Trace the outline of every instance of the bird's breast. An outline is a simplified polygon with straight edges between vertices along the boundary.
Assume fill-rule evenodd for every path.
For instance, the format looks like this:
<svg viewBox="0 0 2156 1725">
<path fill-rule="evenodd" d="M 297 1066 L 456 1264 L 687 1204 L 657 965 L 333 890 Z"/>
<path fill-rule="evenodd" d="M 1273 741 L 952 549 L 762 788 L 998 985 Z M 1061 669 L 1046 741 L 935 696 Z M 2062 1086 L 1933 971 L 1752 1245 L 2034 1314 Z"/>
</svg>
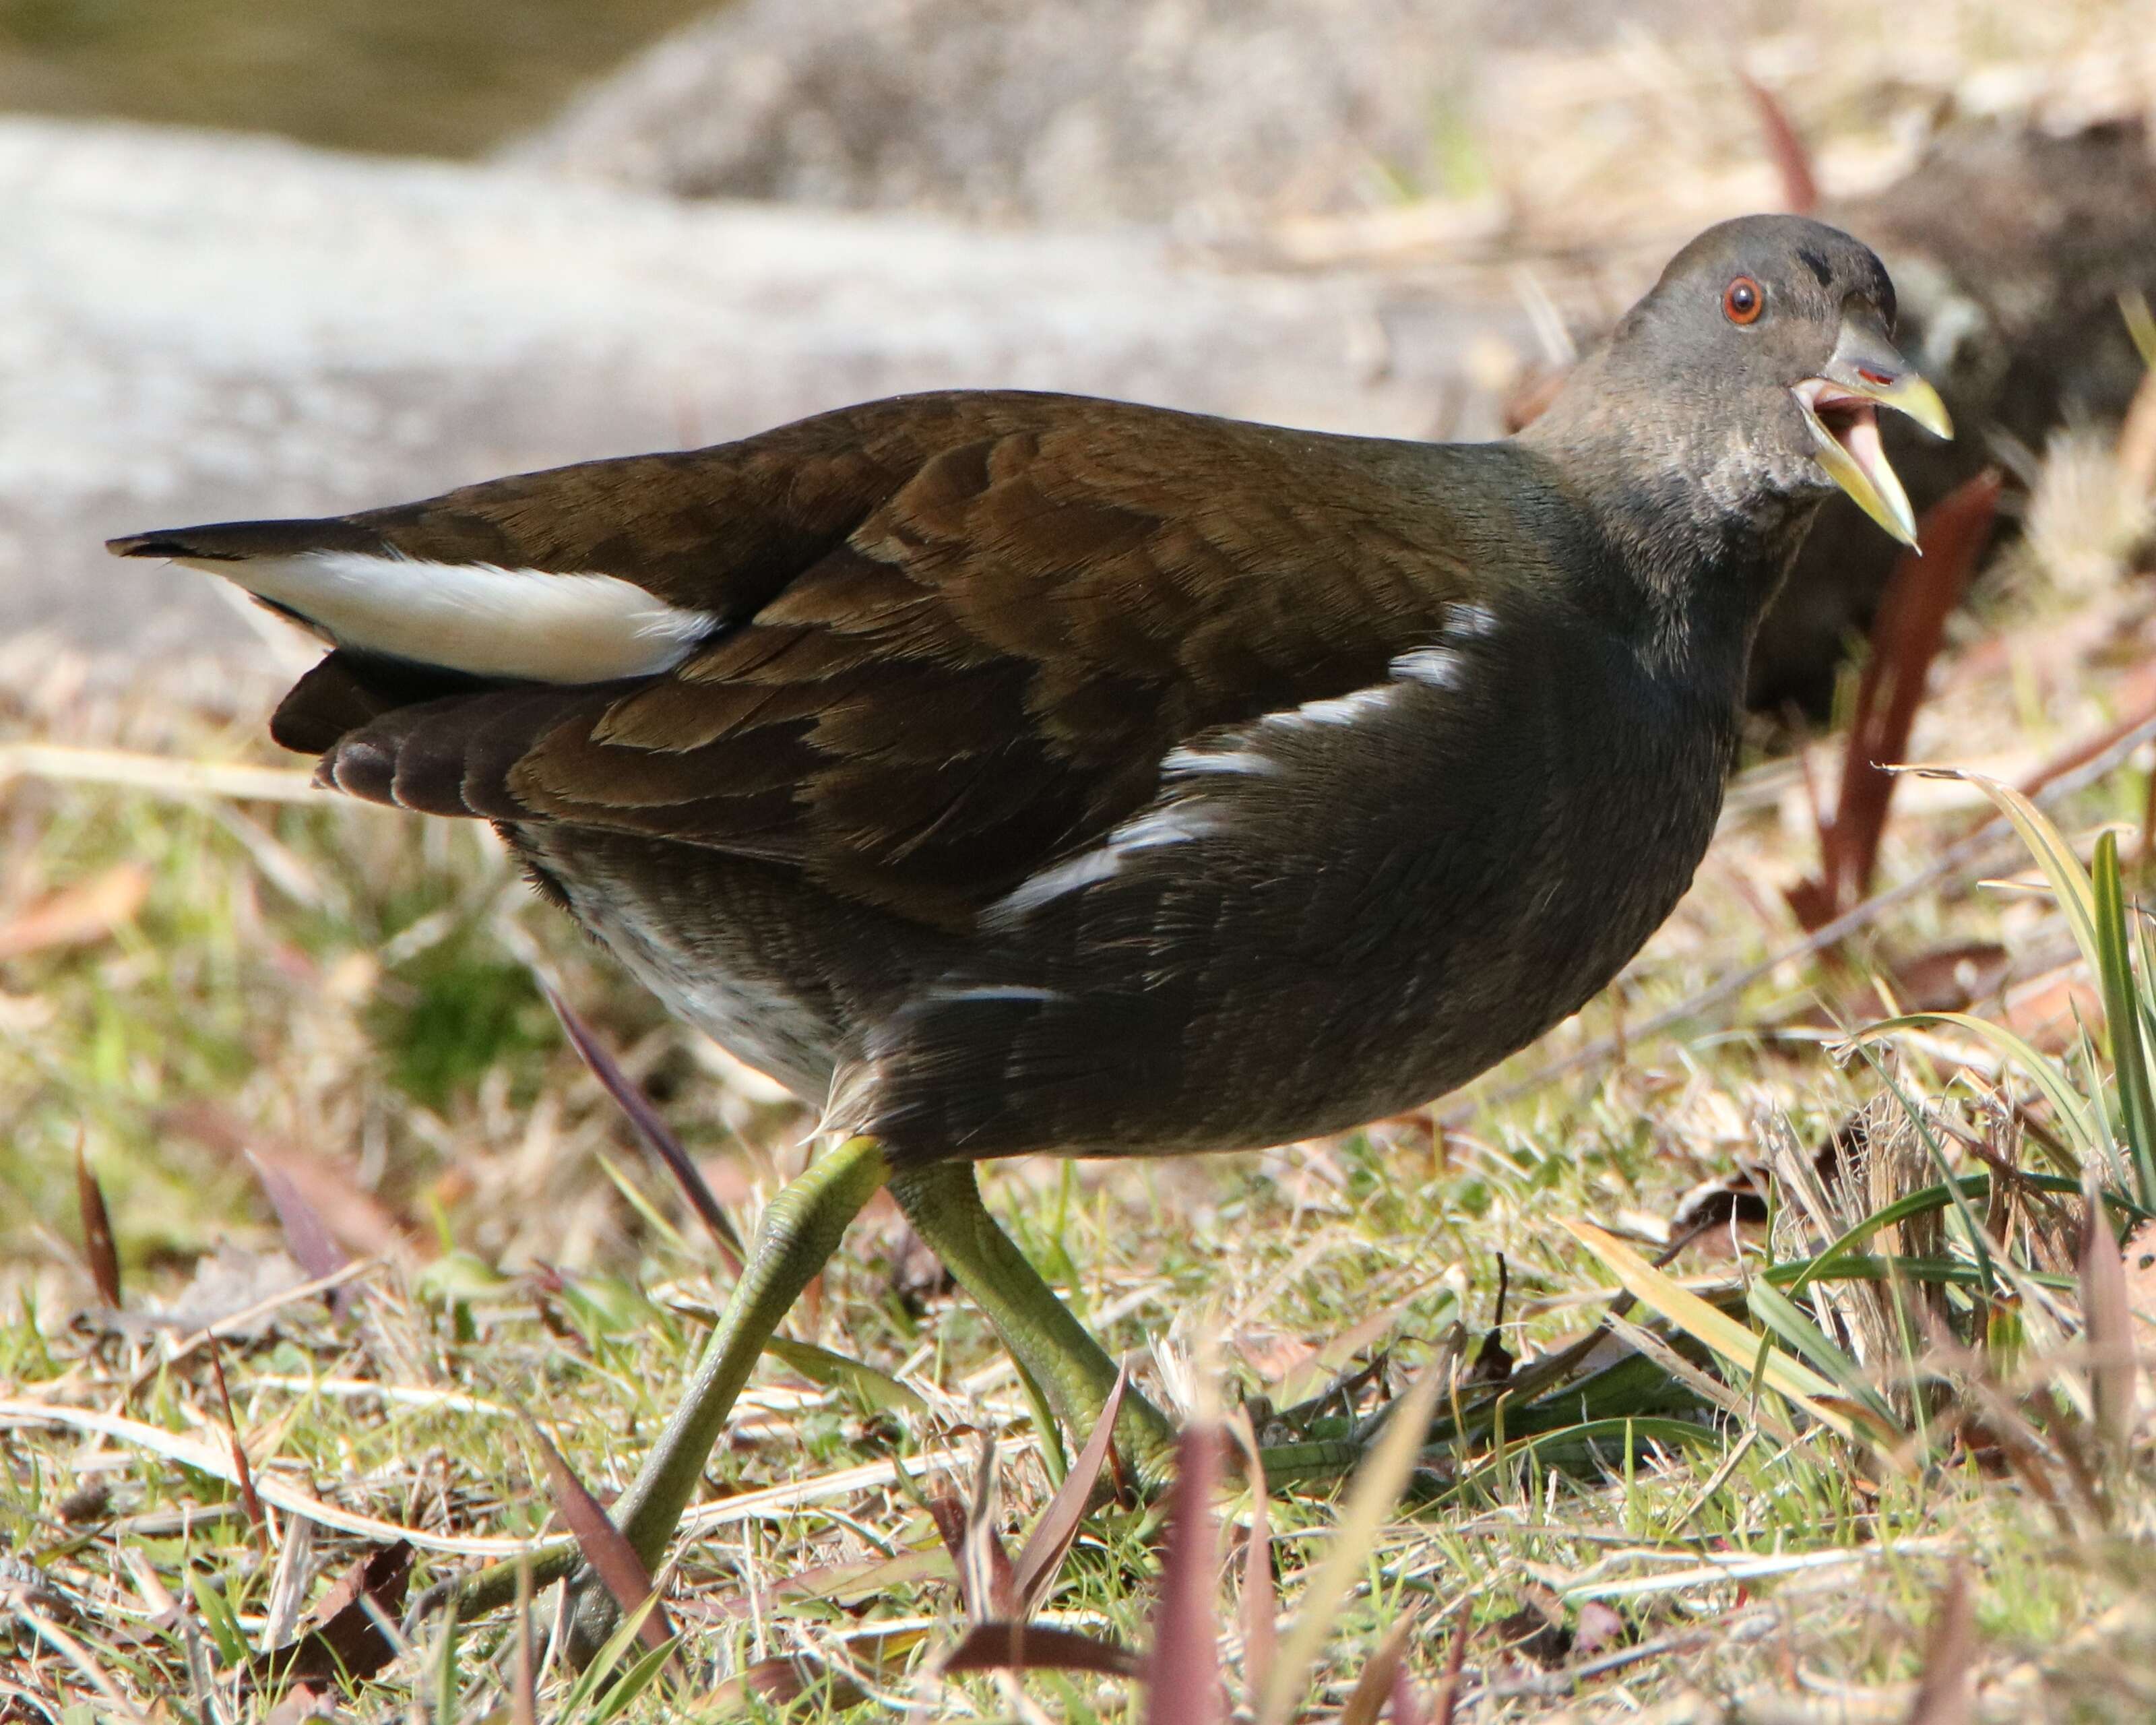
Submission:
<svg viewBox="0 0 2156 1725">
<path fill-rule="evenodd" d="M 944 1139 L 978 1157 L 1045 1148 L 1107 1153 L 1247 1147 L 1339 1130 L 1430 1100 L 1517 1050 L 1583 1004 L 1634 954 L 1682 895 L 1713 829 L 1732 720 L 1645 672 L 1622 643 L 1567 624 L 1499 624 L 1401 657 L 1383 682 L 1199 739 L 1170 756 L 1160 799 L 1086 851 L 1057 862 L 1011 895 L 984 925 L 980 963 L 930 986 L 878 1037 L 875 1120 L 927 1155 Z"/>
</svg>

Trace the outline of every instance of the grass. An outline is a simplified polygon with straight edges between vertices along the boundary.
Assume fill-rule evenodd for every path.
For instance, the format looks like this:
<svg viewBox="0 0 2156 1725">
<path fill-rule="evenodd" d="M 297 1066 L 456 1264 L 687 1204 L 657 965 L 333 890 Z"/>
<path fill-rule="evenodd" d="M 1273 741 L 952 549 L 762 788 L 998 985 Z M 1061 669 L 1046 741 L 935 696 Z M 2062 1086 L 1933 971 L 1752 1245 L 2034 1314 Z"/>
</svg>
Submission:
<svg viewBox="0 0 2156 1725">
<path fill-rule="evenodd" d="M 1342 1549 L 1304 1710 L 1335 1717 L 1388 1636 L 1428 1692 L 1462 1622 L 1474 1718 L 1901 1718 L 1949 1575 L 1969 1575 L 1981 1717 L 2145 1717 L 2152 1517 L 2144 1425 L 2087 1355 L 2077 1198 L 1990 1172 L 2089 1168 L 2123 1199 L 2146 1200 L 2147 1098 L 2147 956 L 2123 937 L 2142 851 L 2094 835 L 2147 805 L 2139 754 L 2030 826 L 2079 915 L 2066 916 L 2017 841 L 1897 906 L 1837 958 L 1791 961 L 1682 1032 L 1568 1070 L 1574 1052 L 1793 942 L 1777 895 L 1806 868 L 1783 763 L 1751 769 L 1693 896 L 1614 994 L 1447 1109 L 1291 1152 L 1124 1167 L 1015 1163 L 993 1173 L 992 1199 L 1027 1248 L 1186 1417 L 1219 1384 L 1270 1439 L 1337 1430 L 1447 1360 L 1440 1419 L 1404 1499 L 1343 1533 L 1339 1491 L 1276 1480 L 1266 1511 L 1285 1614 Z M 0 1705 L 25 1717 L 104 1716 L 114 1695 L 204 1718 L 260 1717 L 234 1672 L 294 1633 L 295 1611 L 383 1540 L 336 1524 L 357 1516 L 412 1531 L 418 1589 L 511 1542 L 557 1532 L 536 1431 L 601 1497 L 624 1483 L 681 1379 L 725 1284 L 692 1217 L 562 1040 L 531 978 L 546 975 L 620 1055 L 742 1220 L 799 1161 L 798 1114 L 673 1025 L 523 886 L 487 834 L 306 796 L 170 795 L 113 782 L 112 756 L 39 757 L 3 790 L 12 842 L 0 919 L 0 1178 L 16 1196 L 0 1247 L 0 1522 L 18 1563 Z M 542 1717 L 776 1717 L 739 1682 L 786 1667 L 826 1673 L 788 1717 L 835 1717 L 834 1685 L 983 1717 L 1138 1718 L 1142 1687 L 1083 1671 L 933 1677 L 968 1621 L 927 1496 L 971 1497 L 980 1434 L 994 1433 L 1005 1529 L 1029 1525 L 1054 1486 L 1024 1398 L 977 1317 L 947 1294 L 879 1207 L 793 1332 L 876 1371 L 824 1387 L 768 1359 L 665 1587 L 684 1656 L 632 1697 L 542 1663 Z M 2138 584 L 2066 605 L 2029 570 L 1964 629 L 1916 738 L 2015 773 L 2121 714 L 2154 624 Z M 59 690 L 15 677 L 10 733 L 153 759 L 271 763 L 255 732 L 267 686 L 199 696 Z M 519 1651 L 544 1652 L 547 1616 L 525 1642 L 510 1619 L 440 1628 L 332 1702 L 356 1717 L 506 1717 Z M 1142 1651 L 1159 1622 L 1157 1512 L 1112 1504 L 1094 1510 L 1043 1607 L 1045 1621 Z M 291 1176 L 359 1271 L 351 1312 L 278 1294 L 301 1276 L 249 1153 Z M 1983 820 L 1989 805 L 1967 781 L 1904 783 L 1881 869 L 1891 886 Z M 1962 1019 L 1902 1017 L 1856 1052 L 1841 1040 L 1945 948 L 1988 955 Z M 1738 1155 L 1769 1166 L 1770 1219 L 1724 1219 L 1671 1257 L 1683 1194 Z M 77 1144 L 110 1204 L 122 1300 L 101 1302 L 80 1245 Z M 1214 1645 L 1233 1692 L 1250 1677 L 1250 1621 L 1209 1583 Z M 1595 1354 L 1535 1382 L 1608 1307 L 1618 1268 L 1640 1301 Z M 269 1506 L 254 1526 L 229 1476 L 233 1428 Z M 229 1422 L 200 1325 L 271 1296 L 219 1344 Z M 1232 1483 L 1219 1498 L 1235 1569 L 1255 1505 Z M 2002 715 L 1988 657 L 2005 643 L 2027 699 Z M 2125 1312 L 2156 1312 L 2130 1253 Z M 30 1401 L 82 1412 L 73 1426 L 31 1419 Z M 1353 1387 L 1317 1412 L 1293 1409 L 1340 1378 Z"/>
</svg>

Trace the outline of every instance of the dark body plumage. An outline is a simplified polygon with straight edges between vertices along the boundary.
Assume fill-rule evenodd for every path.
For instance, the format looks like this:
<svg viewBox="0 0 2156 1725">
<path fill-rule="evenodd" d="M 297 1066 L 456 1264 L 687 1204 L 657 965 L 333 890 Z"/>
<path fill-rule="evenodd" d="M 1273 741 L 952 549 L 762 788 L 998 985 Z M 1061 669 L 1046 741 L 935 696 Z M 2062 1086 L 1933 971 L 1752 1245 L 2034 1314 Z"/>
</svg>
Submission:
<svg viewBox="0 0 2156 1725">
<path fill-rule="evenodd" d="M 388 657 L 352 636 L 285 700 L 275 729 L 345 791 L 419 809 L 493 819 L 542 884 L 678 1010 L 826 1112 L 827 1124 L 882 1139 L 894 1163 L 1023 1153 L 1138 1154 L 1246 1147 L 1348 1127 L 1441 1094 L 1526 1044 L 1588 999 L 1643 942 L 1684 891 L 1715 824 L 1752 629 L 1830 485 L 1806 456 L 1780 372 L 1743 398 L 1672 361 L 1700 320 L 1650 298 L 1525 439 L 1444 447 L 1321 435 L 1083 398 L 1007 393 L 906 397 L 831 413 L 727 445 L 505 479 L 418 504 L 332 520 L 180 530 L 115 545 L 213 567 L 323 557 L 626 580 L 694 621 L 671 663 L 624 677 L 544 682 Z M 1730 267 L 1748 268 L 1825 328 L 1884 284 L 1869 253 L 1829 229 L 1784 220 L 1713 232 L 1686 254 L 1713 295 Z"/>
</svg>

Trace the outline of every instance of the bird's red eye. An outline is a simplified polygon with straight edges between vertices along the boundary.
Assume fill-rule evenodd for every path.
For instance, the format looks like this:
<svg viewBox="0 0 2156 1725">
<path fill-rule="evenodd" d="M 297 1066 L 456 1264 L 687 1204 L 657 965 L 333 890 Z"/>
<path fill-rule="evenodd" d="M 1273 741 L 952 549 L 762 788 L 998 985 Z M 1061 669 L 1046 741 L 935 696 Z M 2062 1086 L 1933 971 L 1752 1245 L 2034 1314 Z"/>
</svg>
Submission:
<svg viewBox="0 0 2156 1725">
<path fill-rule="evenodd" d="M 1758 283 L 1749 276 L 1740 276 L 1732 280 L 1725 290 L 1722 309 L 1730 321 L 1739 326 L 1749 325 L 1757 320 L 1763 308 L 1763 294 Z"/>
</svg>

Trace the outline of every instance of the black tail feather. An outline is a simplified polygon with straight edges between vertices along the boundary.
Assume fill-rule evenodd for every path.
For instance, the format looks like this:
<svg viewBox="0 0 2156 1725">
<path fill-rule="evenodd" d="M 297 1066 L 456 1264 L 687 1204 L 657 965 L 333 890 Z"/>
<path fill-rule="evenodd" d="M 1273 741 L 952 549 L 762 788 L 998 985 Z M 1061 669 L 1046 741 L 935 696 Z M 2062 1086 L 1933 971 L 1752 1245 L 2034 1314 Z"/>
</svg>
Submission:
<svg viewBox="0 0 2156 1725">
<path fill-rule="evenodd" d="M 327 655 L 286 694 L 270 721 L 270 736 L 282 747 L 302 753 L 323 755 L 347 734 L 398 708 L 499 686 L 457 672 L 341 649 Z"/>
<path fill-rule="evenodd" d="M 105 547 L 114 556 L 239 562 L 258 557 L 290 556 L 311 552 L 346 551 L 381 555 L 387 548 L 380 534 L 345 516 L 219 523 L 152 531 L 109 539 Z"/>
</svg>

